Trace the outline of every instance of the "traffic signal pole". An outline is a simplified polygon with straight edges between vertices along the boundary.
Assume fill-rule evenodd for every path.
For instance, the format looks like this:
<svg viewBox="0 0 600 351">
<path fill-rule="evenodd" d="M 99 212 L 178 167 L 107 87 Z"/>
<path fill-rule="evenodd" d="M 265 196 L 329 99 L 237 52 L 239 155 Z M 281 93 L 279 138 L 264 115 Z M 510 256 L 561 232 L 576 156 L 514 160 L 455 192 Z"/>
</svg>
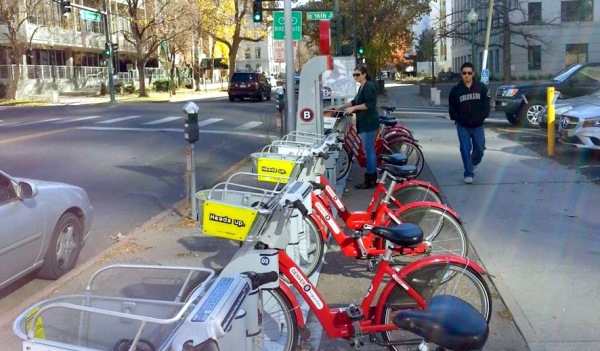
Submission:
<svg viewBox="0 0 600 351">
<path fill-rule="evenodd" d="M 287 100 L 286 111 L 286 125 L 287 127 L 286 134 L 296 131 L 296 104 L 294 84 L 295 64 L 293 53 L 293 33 L 291 0 L 284 0 L 284 23 L 286 70 L 286 96 Z"/>
<path fill-rule="evenodd" d="M 108 80 L 110 95 L 110 102 L 112 103 L 116 102 L 115 95 L 113 71 L 113 47 L 109 31 L 110 26 L 109 23 L 109 14 L 107 8 L 106 0 L 102 0 L 102 4 L 103 8 L 105 21 L 104 22 L 106 38 L 106 43 L 109 43 L 110 48 L 110 52 L 107 58 L 107 62 Z"/>
</svg>

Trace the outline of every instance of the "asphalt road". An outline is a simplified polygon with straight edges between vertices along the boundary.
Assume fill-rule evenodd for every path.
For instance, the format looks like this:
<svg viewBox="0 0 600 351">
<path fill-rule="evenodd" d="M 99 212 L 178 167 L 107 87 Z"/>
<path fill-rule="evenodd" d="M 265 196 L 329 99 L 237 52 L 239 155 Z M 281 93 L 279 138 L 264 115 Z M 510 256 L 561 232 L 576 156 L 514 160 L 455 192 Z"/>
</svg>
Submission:
<svg viewBox="0 0 600 351">
<path fill-rule="evenodd" d="M 92 232 L 79 259 L 79 265 L 112 245 L 119 234 L 125 235 L 185 197 L 186 143 L 184 139 L 182 103 L 147 103 L 143 104 L 94 105 L 10 108 L 3 108 L 0 126 L 0 169 L 14 176 L 70 183 L 82 187 L 87 191 L 94 208 L 94 220 Z M 266 144 L 267 138 L 275 134 L 273 115 L 275 110 L 272 102 L 259 103 L 249 101 L 230 103 L 226 97 L 196 101 L 199 107 L 200 140 L 195 144 L 195 159 L 198 189 L 202 189 L 216 180 L 218 176 Z M 36 291 L 48 286 L 50 282 L 36 279 L 33 273 L 0 292 L 0 311 L 5 311 Z"/>
</svg>

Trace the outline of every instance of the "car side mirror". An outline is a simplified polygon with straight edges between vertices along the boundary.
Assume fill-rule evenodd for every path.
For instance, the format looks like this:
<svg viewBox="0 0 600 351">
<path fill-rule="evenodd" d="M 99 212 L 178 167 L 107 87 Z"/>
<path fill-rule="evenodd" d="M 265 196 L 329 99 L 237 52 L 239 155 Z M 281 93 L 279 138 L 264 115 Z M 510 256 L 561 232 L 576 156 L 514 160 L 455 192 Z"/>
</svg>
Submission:
<svg viewBox="0 0 600 351">
<path fill-rule="evenodd" d="M 17 185 L 17 196 L 21 199 L 27 199 L 32 198 L 37 195 L 38 191 L 37 187 L 35 185 L 25 182 L 19 182 Z"/>
</svg>

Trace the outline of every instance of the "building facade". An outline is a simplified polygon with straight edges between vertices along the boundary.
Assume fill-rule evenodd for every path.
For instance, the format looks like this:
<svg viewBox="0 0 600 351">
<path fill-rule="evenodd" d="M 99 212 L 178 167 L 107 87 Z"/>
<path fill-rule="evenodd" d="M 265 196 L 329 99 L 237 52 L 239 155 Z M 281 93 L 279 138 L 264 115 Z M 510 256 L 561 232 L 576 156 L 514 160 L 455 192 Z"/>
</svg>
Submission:
<svg viewBox="0 0 600 351">
<path fill-rule="evenodd" d="M 526 33 L 539 37 L 541 40 L 527 40 L 521 35 L 512 33 L 511 37 L 510 58 L 511 56 L 510 70 L 512 77 L 539 78 L 549 76 L 574 63 L 599 61 L 600 55 L 600 0 L 518 0 L 513 3 L 519 8 L 509 12 L 509 17 L 515 31 Z M 469 29 L 466 17 L 471 8 L 475 8 L 479 19 L 476 25 L 476 45 L 475 64 L 480 70 L 483 59 L 483 51 L 489 4 L 471 0 L 451 0 L 452 23 L 462 23 L 462 33 L 468 33 Z M 503 59 L 502 37 L 494 34 L 490 39 L 490 47 L 487 66 L 492 76 L 501 77 L 504 64 Z M 471 41 L 466 39 L 452 38 L 452 66 L 456 72 L 465 61 L 471 60 Z M 497 6 L 492 19 L 494 28 L 501 25 L 502 17 Z"/>
</svg>

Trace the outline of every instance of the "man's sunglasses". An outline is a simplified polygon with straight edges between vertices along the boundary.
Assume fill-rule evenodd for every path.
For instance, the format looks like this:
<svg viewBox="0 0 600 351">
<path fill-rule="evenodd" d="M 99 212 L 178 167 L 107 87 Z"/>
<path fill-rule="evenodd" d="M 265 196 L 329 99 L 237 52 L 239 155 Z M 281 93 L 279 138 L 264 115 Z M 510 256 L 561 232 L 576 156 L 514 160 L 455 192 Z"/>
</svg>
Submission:
<svg viewBox="0 0 600 351">
<path fill-rule="evenodd" d="M 464 71 L 460 73 L 462 73 L 462 75 L 471 75 L 474 73 L 471 71 Z"/>
<path fill-rule="evenodd" d="M 354 73 L 353 75 L 354 77 L 358 77 L 362 74 L 360 73 Z"/>
</svg>

